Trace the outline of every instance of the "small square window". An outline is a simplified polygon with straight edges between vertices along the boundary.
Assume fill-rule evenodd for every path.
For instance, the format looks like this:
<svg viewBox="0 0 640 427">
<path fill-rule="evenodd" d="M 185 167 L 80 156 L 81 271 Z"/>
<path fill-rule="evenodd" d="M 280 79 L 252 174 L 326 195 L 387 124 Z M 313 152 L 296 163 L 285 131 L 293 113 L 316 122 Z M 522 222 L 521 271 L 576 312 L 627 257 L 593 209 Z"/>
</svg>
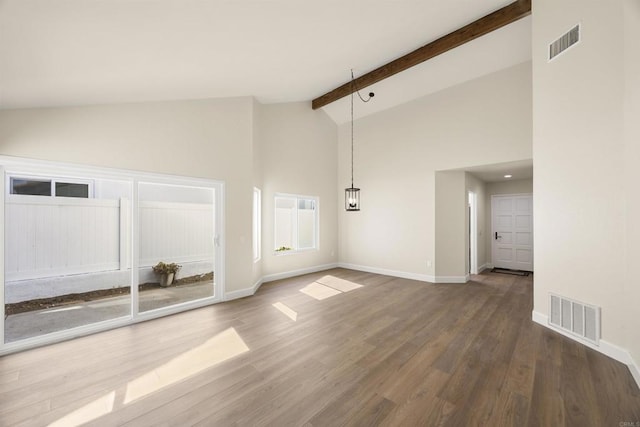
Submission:
<svg viewBox="0 0 640 427">
<path fill-rule="evenodd" d="M 83 198 L 87 199 L 93 197 L 92 190 L 92 183 L 82 180 L 75 181 L 70 179 L 43 178 L 37 177 L 14 176 L 9 179 L 9 194 L 16 195 L 37 196 L 60 197 Z"/>
<path fill-rule="evenodd" d="M 89 198 L 89 184 L 76 183 L 56 182 L 55 185 L 55 193 L 56 197 L 68 197 L 85 198 Z"/>
<path fill-rule="evenodd" d="M 24 179 L 18 178 L 10 178 L 10 194 L 44 196 L 51 196 L 51 180 L 46 180 Z"/>
<path fill-rule="evenodd" d="M 318 214 L 317 209 L 318 203 L 318 199 L 314 197 L 299 196 L 291 195 L 276 195 L 275 200 L 275 252 L 296 251 L 314 249 L 318 249 Z"/>
</svg>

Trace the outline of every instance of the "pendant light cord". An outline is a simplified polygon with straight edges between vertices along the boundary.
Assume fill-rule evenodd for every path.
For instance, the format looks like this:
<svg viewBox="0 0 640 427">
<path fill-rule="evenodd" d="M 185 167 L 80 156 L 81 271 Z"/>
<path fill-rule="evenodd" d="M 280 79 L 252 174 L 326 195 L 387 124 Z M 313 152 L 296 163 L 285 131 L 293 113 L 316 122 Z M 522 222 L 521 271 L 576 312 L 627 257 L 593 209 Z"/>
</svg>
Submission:
<svg viewBox="0 0 640 427">
<path fill-rule="evenodd" d="M 353 104 L 354 98 L 353 91 L 354 80 L 353 69 L 351 69 L 351 188 L 354 188 L 353 181 L 354 183 L 354 160 L 353 162 L 354 156 L 354 115 Z"/>
<path fill-rule="evenodd" d="M 368 99 L 364 99 L 355 85 L 355 81 L 354 76 L 353 69 L 351 69 L 351 85 L 350 89 L 351 93 L 351 188 L 354 188 L 353 181 L 354 183 L 354 119 L 354 91 L 358 96 L 362 102 L 369 102 L 374 95 L 374 93 L 370 91 Z"/>
</svg>

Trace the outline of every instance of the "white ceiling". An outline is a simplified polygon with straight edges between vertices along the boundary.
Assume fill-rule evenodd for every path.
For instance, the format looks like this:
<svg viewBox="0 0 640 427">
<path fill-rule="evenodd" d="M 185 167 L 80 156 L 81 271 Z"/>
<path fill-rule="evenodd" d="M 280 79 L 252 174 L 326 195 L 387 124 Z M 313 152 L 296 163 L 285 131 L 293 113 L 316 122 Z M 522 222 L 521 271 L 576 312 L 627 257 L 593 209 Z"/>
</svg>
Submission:
<svg viewBox="0 0 640 427">
<path fill-rule="evenodd" d="M 527 159 L 525 160 L 479 166 L 463 169 L 468 172 L 469 172 L 484 182 L 499 182 L 509 180 L 533 179 L 533 163 L 532 159 Z M 505 178 L 506 173 L 513 176 L 510 178 Z"/>
<path fill-rule="evenodd" d="M 0 0 L 0 108 L 22 108 L 242 96 L 254 96 L 262 103 L 308 101 L 349 80 L 349 68 L 359 76 L 493 11 L 508 4 L 513 0 L 191 0 Z M 356 106 L 357 116 L 370 114 L 444 88 L 530 59 L 530 19 L 525 19 L 373 86 L 377 95 L 371 103 Z M 349 119 L 346 99 L 324 108 L 338 124 Z"/>
</svg>

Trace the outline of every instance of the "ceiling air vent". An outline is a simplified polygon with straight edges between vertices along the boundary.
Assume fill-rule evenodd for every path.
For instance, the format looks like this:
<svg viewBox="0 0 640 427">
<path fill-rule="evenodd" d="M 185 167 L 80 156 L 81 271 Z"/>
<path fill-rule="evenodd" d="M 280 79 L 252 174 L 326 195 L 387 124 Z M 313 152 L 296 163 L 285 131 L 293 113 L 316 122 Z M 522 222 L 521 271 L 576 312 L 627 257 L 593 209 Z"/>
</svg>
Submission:
<svg viewBox="0 0 640 427">
<path fill-rule="evenodd" d="M 579 42 L 580 38 L 580 23 L 556 40 L 549 45 L 549 61 L 550 61 L 560 54 L 568 49 L 572 46 Z"/>
</svg>

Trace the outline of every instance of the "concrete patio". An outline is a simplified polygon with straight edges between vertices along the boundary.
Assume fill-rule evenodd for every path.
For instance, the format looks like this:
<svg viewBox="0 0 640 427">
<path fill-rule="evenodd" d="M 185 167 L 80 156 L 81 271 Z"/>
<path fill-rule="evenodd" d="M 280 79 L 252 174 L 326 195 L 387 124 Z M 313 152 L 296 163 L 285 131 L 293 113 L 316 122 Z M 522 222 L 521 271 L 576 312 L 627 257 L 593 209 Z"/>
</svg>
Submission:
<svg viewBox="0 0 640 427">
<path fill-rule="evenodd" d="M 5 320 L 5 342 L 10 342 L 99 322 L 129 316 L 131 310 L 130 295 L 117 296 L 55 307 L 48 309 L 21 313 L 7 316 Z M 139 311 L 142 312 L 213 296 L 213 282 L 209 281 L 185 285 L 147 290 L 139 293 Z"/>
</svg>

